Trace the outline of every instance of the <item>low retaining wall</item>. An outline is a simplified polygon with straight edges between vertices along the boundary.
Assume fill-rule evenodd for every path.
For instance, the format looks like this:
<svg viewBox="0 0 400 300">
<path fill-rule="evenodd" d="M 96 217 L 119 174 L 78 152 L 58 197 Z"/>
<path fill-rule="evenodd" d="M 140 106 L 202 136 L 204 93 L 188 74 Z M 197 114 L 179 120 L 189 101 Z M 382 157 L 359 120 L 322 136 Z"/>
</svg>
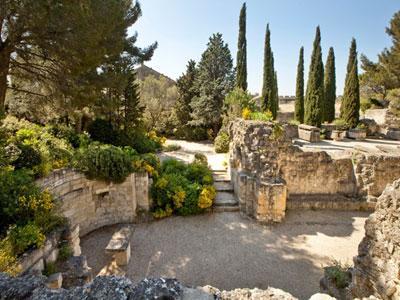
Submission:
<svg viewBox="0 0 400 300">
<path fill-rule="evenodd" d="M 38 184 L 53 194 L 58 200 L 60 204 L 59 209 L 60 213 L 68 219 L 72 229 L 76 226 L 80 226 L 80 237 L 103 226 L 121 223 L 129 223 L 134 222 L 139 211 L 147 211 L 150 209 L 149 188 L 149 179 L 147 173 L 134 173 L 128 176 L 126 180 L 120 184 L 107 183 L 102 181 L 89 180 L 82 174 L 70 169 L 61 169 L 53 172 L 45 178 L 39 180 Z"/>
<path fill-rule="evenodd" d="M 258 184 L 264 181 L 281 181 L 286 184 L 288 195 L 286 207 L 290 208 L 349 209 L 373 209 L 374 203 L 387 185 L 400 177 L 400 156 L 389 155 L 378 155 L 354 153 L 352 157 L 348 156 L 344 158 L 337 159 L 333 158 L 324 151 L 313 152 L 309 151 L 304 151 L 299 147 L 292 144 L 290 136 L 283 127 L 282 135 L 278 139 L 274 133 L 274 125 L 270 123 L 251 121 L 237 120 L 230 125 L 230 133 L 233 138 L 230 153 L 230 165 L 232 180 L 235 189 L 236 195 L 242 195 L 241 189 L 255 189 L 251 184 Z M 249 186 L 238 180 L 242 176 L 248 177 Z"/>
</svg>

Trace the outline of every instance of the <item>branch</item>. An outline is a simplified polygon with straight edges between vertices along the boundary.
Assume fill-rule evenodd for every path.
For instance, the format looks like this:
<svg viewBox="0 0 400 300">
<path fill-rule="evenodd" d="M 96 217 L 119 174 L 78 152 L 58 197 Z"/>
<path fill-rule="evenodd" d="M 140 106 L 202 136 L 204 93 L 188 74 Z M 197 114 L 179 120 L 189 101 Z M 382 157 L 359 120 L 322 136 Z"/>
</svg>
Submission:
<svg viewBox="0 0 400 300">
<path fill-rule="evenodd" d="M 48 96 L 41 94 L 30 91 L 24 89 L 18 88 L 14 86 L 9 86 L 8 88 L 14 91 L 18 92 L 22 92 L 28 94 L 39 96 L 44 98 Z"/>
</svg>

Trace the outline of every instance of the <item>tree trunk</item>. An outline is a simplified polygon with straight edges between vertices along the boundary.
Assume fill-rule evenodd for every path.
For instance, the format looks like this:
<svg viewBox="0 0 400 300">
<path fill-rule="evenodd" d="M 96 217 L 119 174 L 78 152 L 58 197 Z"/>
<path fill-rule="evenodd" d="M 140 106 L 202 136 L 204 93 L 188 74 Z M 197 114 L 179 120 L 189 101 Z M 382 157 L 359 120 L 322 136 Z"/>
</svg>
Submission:
<svg viewBox="0 0 400 300">
<path fill-rule="evenodd" d="M 7 76 L 9 71 L 10 61 L 10 53 L 6 48 L 5 50 L 4 48 L 0 50 L 0 116 L 4 114 L 5 112 L 5 100 L 7 88 Z"/>
</svg>

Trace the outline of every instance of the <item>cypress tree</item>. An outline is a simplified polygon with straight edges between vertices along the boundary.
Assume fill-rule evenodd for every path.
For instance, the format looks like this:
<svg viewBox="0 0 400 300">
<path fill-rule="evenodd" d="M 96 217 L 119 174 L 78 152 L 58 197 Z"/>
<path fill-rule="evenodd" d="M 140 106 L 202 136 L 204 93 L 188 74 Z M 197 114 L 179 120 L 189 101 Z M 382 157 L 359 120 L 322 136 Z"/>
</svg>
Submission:
<svg viewBox="0 0 400 300">
<path fill-rule="evenodd" d="M 246 91 L 247 89 L 247 52 L 246 29 L 246 4 L 244 2 L 240 12 L 239 25 L 238 49 L 237 55 L 236 72 L 236 86 Z"/>
<path fill-rule="evenodd" d="M 262 101 L 261 106 L 263 111 L 269 110 L 274 114 L 275 108 L 274 110 L 275 101 L 274 96 L 275 98 L 274 87 L 274 78 L 275 74 L 274 69 L 273 54 L 271 49 L 270 36 L 269 23 L 266 28 L 265 42 L 264 55 L 263 81 L 262 96 Z M 273 116 L 276 118 L 276 115 Z"/>
<path fill-rule="evenodd" d="M 359 121 L 360 99 L 360 93 L 358 73 L 358 64 L 356 44 L 356 41 L 353 37 L 352 41 L 349 54 L 349 58 L 347 67 L 347 71 L 344 90 L 341 107 L 341 118 L 345 121 L 347 125 L 353 128 L 356 127 Z"/>
<path fill-rule="evenodd" d="M 140 87 L 137 78 L 136 73 L 133 69 L 129 74 L 127 80 L 127 84 L 124 90 L 123 96 L 124 118 L 123 117 L 124 129 L 125 131 L 136 128 L 139 124 L 144 111 L 144 107 L 140 103 L 140 91 L 139 93 Z"/>
<path fill-rule="evenodd" d="M 335 60 L 334 49 L 331 47 L 328 54 L 327 61 L 325 68 L 324 89 L 325 94 L 324 101 L 323 113 L 324 113 L 323 117 L 323 121 L 332 122 L 335 118 L 335 112 L 336 90 L 336 81 Z"/>
<path fill-rule="evenodd" d="M 279 108 L 279 97 L 278 84 L 277 73 L 275 70 L 274 75 L 274 111 L 273 115 L 275 116 L 274 118 L 276 119 L 278 114 Z"/>
<path fill-rule="evenodd" d="M 298 122 L 303 123 L 304 121 L 304 49 L 302 46 L 300 49 L 299 60 L 297 68 L 296 90 L 295 111 L 295 118 Z"/>
<path fill-rule="evenodd" d="M 324 96 L 324 71 L 322 59 L 321 40 L 320 27 L 319 29 L 319 25 L 316 30 L 316 35 L 313 46 L 313 50 L 311 58 L 311 62 L 309 72 L 307 87 L 305 101 L 305 111 L 304 122 L 309 125 L 316 126 L 320 127 L 322 119 L 322 107 Z"/>
</svg>

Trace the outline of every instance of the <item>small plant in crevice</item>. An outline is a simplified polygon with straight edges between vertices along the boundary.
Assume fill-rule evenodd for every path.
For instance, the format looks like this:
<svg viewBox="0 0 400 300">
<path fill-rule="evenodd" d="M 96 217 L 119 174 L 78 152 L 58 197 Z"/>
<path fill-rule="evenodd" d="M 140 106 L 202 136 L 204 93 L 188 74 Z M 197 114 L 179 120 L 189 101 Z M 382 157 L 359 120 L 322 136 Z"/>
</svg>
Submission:
<svg viewBox="0 0 400 300">
<path fill-rule="evenodd" d="M 331 266 L 328 266 L 324 268 L 325 275 L 326 275 L 328 279 L 332 281 L 336 286 L 337 288 L 341 289 L 345 288 L 350 284 L 351 280 L 351 275 L 350 268 L 348 265 L 344 265 L 339 261 L 334 260 Z"/>
</svg>

